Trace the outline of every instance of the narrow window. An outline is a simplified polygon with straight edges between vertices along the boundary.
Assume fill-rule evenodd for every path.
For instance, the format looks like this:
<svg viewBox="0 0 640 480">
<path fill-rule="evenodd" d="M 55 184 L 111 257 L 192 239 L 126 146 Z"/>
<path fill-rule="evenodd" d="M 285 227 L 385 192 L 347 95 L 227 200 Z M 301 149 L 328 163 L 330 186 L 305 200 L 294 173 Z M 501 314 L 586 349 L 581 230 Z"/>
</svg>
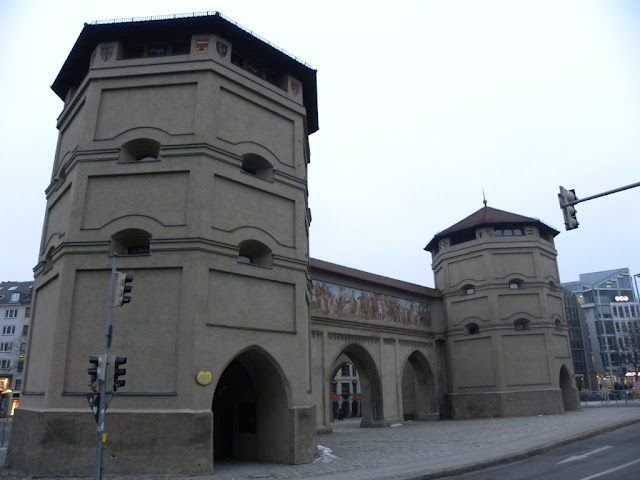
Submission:
<svg viewBox="0 0 640 480">
<path fill-rule="evenodd" d="M 514 330 L 517 331 L 522 331 L 529 330 L 530 328 L 530 324 L 529 320 L 525 319 L 519 319 L 514 322 Z"/>
<path fill-rule="evenodd" d="M 464 295 L 470 295 L 475 294 L 475 289 L 474 285 L 470 285 L 469 283 L 469 285 L 465 285 L 462 289 L 463 296 Z"/>
</svg>

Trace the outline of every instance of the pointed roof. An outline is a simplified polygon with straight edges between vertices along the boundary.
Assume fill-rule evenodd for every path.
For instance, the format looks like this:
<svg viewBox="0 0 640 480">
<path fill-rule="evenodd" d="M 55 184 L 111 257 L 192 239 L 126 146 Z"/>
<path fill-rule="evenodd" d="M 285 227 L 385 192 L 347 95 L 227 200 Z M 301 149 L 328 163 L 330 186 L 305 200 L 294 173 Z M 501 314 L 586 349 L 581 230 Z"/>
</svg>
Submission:
<svg viewBox="0 0 640 480">
<path fill-rule="evenodd" d="M 442 231 L 437 233 L 424 249 L 430 252 L 440 239 L 462 231 L 475 229 L 482 226 L 519 225 L 534 225 L 543 231 L 550 234 L 554 237 L 560 233 L 556 230 L 543 223 L 538 219 L 524 216 L 486 206 L 485 206 L 452 226 Z"/>
</svg>

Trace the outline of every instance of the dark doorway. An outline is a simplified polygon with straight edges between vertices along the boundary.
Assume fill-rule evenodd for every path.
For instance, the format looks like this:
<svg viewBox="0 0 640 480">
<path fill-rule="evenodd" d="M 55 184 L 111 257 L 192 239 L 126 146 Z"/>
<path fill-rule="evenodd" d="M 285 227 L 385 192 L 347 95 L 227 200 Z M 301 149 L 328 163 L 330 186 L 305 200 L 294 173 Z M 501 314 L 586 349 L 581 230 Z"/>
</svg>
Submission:
<svg viewBox="0 0 640 480">
<path fill-rule="evenodd" d="M 234 431 L 256 434 L 256 396 L 251 379 L 245 368 L 235 359 L 223 373 L 218 383 L 214 396 L 213 404 L 214 418 L 214 458 L 233 458 Z"/>
</svg>

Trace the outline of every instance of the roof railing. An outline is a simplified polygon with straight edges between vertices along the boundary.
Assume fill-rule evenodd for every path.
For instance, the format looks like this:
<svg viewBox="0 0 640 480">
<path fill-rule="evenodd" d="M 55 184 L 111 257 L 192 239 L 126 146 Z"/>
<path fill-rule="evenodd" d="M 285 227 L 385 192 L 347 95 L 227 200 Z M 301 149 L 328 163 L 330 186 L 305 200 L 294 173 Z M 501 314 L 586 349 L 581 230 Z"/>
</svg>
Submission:
<svg viewBox="0 0 640 480">
<path fill-rule="evenodd" d="M 275 49 L 307 67 L 312 69 L 311 65 L 274 44 L 228 17 L 217 11 L 205 11 L 199 12 L 175 14 L 141 17 L 131 17 L 93 21 L 84 25 L 105 25 L 121 23 L 128 23 L 143 22 L 163 20 L 169 20 L 210 16 L 218 16 L 246 32 Z"/>
</svg>

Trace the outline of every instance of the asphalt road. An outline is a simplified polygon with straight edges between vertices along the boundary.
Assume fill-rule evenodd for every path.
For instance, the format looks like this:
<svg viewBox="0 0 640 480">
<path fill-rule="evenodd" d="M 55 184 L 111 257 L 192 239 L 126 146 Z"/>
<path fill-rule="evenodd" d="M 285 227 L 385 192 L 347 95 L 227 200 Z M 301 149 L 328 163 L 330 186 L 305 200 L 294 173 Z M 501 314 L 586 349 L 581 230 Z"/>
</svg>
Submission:
<svg viewBox="0 0 640 480">
<path fill-rule="evenodd" d="M 640 425 L 636 424 L 586 440 L 555 449 L 525 460 L 475 472 L 446 478 L 460 480 L 596 480 L 625 480 L 640 479 Z"/>
</svg>

